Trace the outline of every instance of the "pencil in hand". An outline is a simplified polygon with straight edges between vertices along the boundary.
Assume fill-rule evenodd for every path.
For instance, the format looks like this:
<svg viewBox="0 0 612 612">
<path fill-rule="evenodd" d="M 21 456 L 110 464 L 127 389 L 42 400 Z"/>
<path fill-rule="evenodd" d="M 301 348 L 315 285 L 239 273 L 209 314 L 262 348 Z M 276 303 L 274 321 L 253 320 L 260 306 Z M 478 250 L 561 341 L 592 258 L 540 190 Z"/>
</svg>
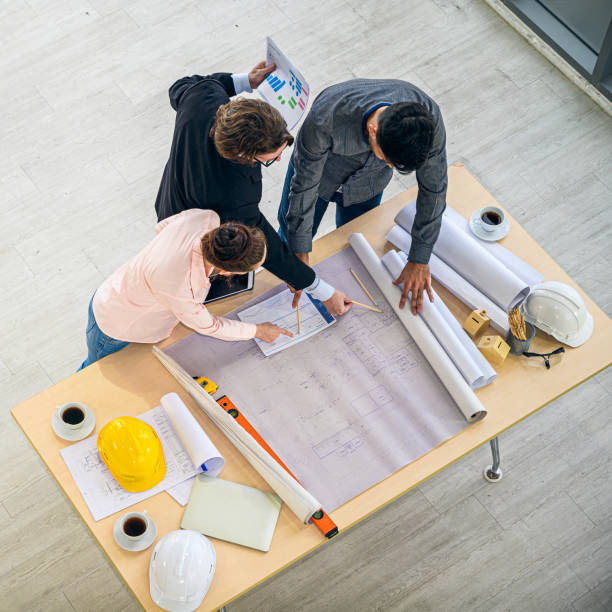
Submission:
<svg viewBox="0 0 612 612">
<path fill-rule="evenodd" d="M 296 311 L 297 309 L 297 316 L 298 330 L 298 334 L 302 333 L 301 332 L 301 326 L 300 315 L 299 302 L 297 305 Z"/>
</svg>

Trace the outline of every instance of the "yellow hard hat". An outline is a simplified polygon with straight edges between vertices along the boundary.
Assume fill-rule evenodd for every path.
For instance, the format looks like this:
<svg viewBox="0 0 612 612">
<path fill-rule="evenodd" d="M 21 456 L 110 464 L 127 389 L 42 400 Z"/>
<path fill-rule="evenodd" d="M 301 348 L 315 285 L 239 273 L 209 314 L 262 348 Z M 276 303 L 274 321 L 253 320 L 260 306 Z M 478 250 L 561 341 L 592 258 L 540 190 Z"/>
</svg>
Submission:
<svg viewBox="0 0 612 612">
<path fill-rule="evenodd" d="M 166 466 L 161 441 L 153 428 L 142 420 L 133 417 L 125 416 L 113 419 L 102 428 L 97 438 L 97 447 L 103 461 L 117 482 L 126 490 L 132 492 L 140 492 L 150 489 L 162 481 L 166 473 Z"/>
</svg>

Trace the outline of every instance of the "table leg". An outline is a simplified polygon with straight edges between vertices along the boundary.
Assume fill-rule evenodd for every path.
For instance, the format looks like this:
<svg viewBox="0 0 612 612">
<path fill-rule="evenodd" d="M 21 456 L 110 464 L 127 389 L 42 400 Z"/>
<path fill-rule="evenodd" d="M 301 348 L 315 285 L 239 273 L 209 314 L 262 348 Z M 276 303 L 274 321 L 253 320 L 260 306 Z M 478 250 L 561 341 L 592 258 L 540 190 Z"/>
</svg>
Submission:
<svg viewBox="0 0 612 612">
<path fill-rule="evenodd" d="M 493 464 L 488 466 L 484 471 L 484 478 L 490 482 L 498 482 L 502 477 L 502 471 L 500 467 L 500 458 L 498 436 L 490 440 L 491 451 L 492 453 Z"/>
</svg>

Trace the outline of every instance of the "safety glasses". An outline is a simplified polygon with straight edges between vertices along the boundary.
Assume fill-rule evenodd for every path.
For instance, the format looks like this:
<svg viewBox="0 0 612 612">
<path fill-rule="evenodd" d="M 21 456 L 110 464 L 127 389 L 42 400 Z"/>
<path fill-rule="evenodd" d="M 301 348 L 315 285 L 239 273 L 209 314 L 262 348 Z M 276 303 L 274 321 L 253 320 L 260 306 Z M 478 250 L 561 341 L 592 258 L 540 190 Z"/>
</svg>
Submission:
<svg viewBox="0 0 612 612">
<path fill-rule="evenodd" d="M 561 360 L 562 354 L 566 352 L 564 347 L 560 347 L 549 353 L 545 353 L 523 352 L 523 356 L 530 357 L 541 357 L 544 361 L 547 370 L 551 368 L 551 361 L 553 365 Z"/>
</svg>

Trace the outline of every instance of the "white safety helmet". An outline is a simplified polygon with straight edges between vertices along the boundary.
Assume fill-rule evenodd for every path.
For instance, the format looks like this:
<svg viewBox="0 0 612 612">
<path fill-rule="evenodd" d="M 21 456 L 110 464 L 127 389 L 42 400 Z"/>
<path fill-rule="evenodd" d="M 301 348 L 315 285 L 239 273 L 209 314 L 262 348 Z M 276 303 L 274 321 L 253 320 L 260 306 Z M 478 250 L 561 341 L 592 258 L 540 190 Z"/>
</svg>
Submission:
<svg viewBox="0 0 612 612">
<path fill-rule="evenodd" d="M 151 558 L 149 569 L 150 592 L 152 600 L 160 607 L 171 612 L 191 612 L 200 606 L 208 590 L 214 574 L 216 563 L 216 554 L 211 542 L 203 535 L 193 530 L 177 530 L 169 533 L 158 542 Z"/>
<path fill-rule="evenodd" d="M 522 308 L 525 320 L 549 334 L 561 342 L 573 347 L 579 346 L 588 340 L 593 330 L 593 319 L 586 309 L 583 299 L 575 289 L 561 282 L 549 281 L 536 286 L 523 303 Z"/>
</svg>

